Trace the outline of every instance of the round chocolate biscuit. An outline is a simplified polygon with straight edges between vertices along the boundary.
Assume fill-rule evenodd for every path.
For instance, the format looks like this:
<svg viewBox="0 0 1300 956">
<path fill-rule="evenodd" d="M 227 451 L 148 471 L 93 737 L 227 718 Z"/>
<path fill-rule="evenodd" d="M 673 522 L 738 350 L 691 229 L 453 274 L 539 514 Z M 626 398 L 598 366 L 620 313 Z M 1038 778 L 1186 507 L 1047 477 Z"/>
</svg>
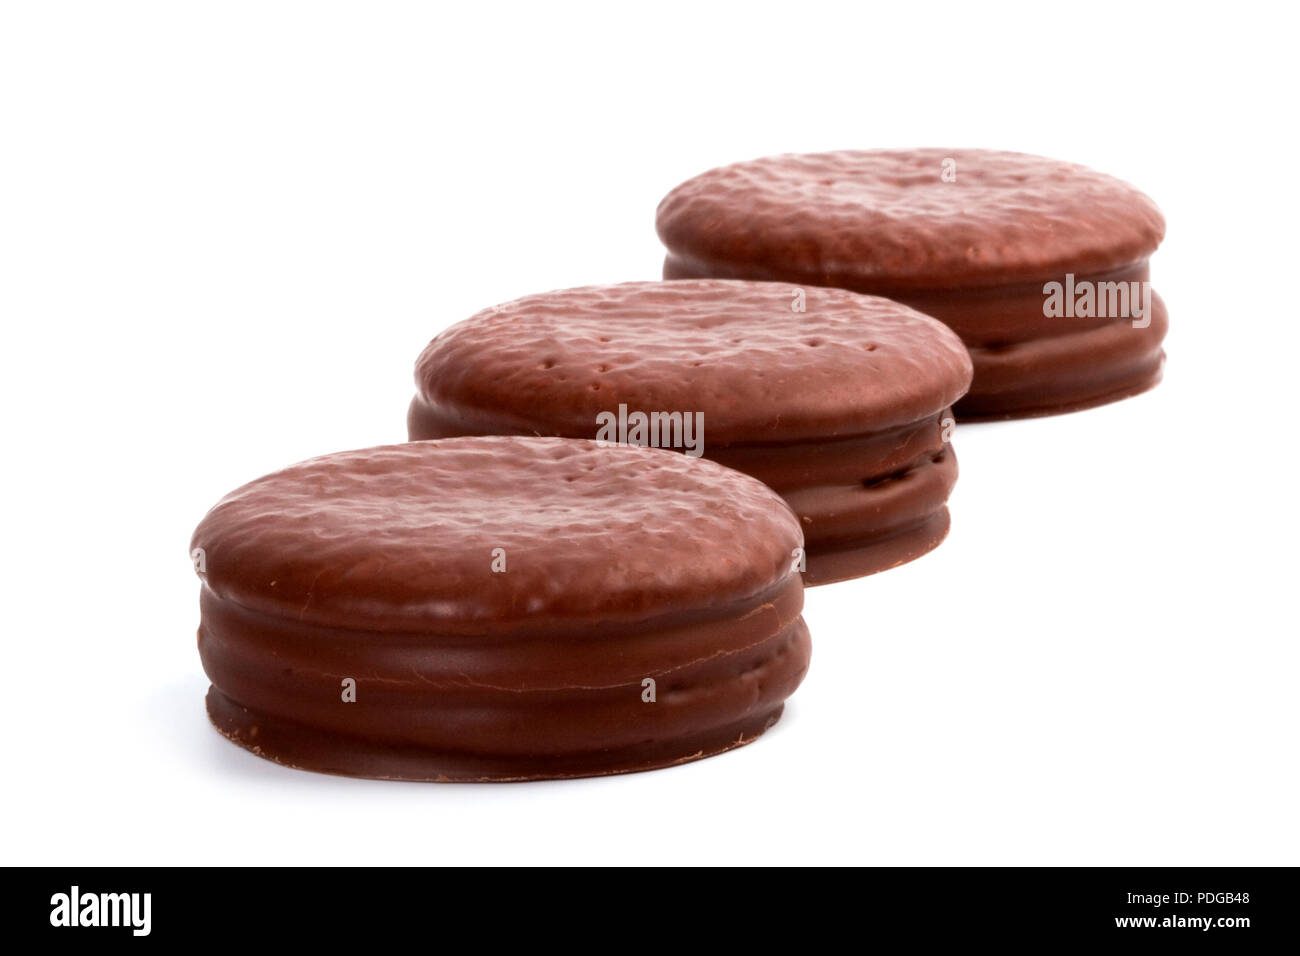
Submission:
<svg viewBox="0 0 1300 956">
<path fill-rule="evenodd" d="M 198 525 L 191 545 L 202 582 L 199 652 L 211 685 L 206 704 L 220 733 L 260 756 L 300 769 L 379 778 L 450 781 L 505 781 L 597 775 L 651 769 L 702 758 L 750 742 L 774 723 L 807 670 L 811 650 L 794 559 L 803 543 L 798 523 L 782 500 L 758 481 L 728 469 L 661 451 L 562 439 L 480 437 L 372 448 L 315 458 L 254 481 L 223 498 Z"/>
<path fill-rule="evenodd" d="M 425 349 L 416 366 L 417 393 L 407 415 L 412 440 L 488 434 L 546 435 L 654 445 L 712 459 L 757 477 L 784 496 L 800 518 L 807 544 L 805 582 L 820 584 L 894 567 L 934 548 L 948 532 L 947 498 L 957 475 L 948 412 L 970 383 L 971 362 L 959 339 L 944 325 L 897 303 L 841 290 L 770 283 L 707 280 L 586 287 L 531 296 L 485 310 L 439 334 Z"/>
<path fill-rule="evenodd" d="M 1006 418 L 1071 411 L 1123 398 L 1152 388 L 1161 378 L 1168 317 L 1162 301 L 1150 291 L 1148 260 L 1164 236 L 1164 219 L 1150 198 L 1122 181 L 1078 165 L 1017 153 L 981 150 L 919 149 L 860 151 L 775 156 L 710 170 L 676 187 L 659 205 L 656 228 L 667 249 L 664 278 L 739 278 L 832 286 L 895 299 L 948 323 L 969 347 L 974 365 L 973 385 L 955 409 L 961 418 Z"/>
</svg>

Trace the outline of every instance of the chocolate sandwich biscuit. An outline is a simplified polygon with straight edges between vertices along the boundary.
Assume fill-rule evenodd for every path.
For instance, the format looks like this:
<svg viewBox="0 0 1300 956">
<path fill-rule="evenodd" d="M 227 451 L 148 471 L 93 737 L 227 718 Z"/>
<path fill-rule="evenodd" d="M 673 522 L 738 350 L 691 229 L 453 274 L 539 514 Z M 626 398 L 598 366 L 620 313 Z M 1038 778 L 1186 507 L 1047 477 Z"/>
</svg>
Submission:
<svg viewBox="0 0 1300 956">
<path fill-rule="evenodd" d="M 974 384 L 955 410 L 962 419 L 1022 417 L 1081 409 L 1124 398 L 1152 388 L 1161 378 L 1168 318 L 1163 302 L 1150 291 L 1148 260 L 1164 236 L 1164 218 L 1150 199 L 1124 182 L 1078 165 L 1018 153 L 975 150 L 920 149 L 840 152 L 776 156 L 714 169 L 681 184 L 658 206 L 657 229 L 667 249 L 664 278 L 740 278 L 833 286 L 895 299 L 948 323 L 968 345 L 974 365 Z"/>
<path fill-rule="evenodd" d="M 970 384 L 971 362 L 959 339 L 945 326 L 898 303 L 839 290 L 765 283 L 708 280 L 587 287 L 531 296 L 483 311 L 436 336 L 416 362 L 417 393 L 407 415 L 412 440 L 479 434 L 550 435 L 670 447 L 691 457 L 704 456 L 755 476 L 781 494 L 799 516 L 807 543 L 805 583 L 820 584 L 890 568 L 928 552 L 944 538 L 950 524 L 946 501 L 957 475 L 948 410 Z"/>
<path fill-rule="evenodd" d="M 259 755 L 295 768 L 377 778 L 450 781 L 507 781 L 609 774 L 659 768 L 719 753 L 750 742 L 774 723 L 807 670 L 810 654 L 800 578 L 793 566 L 803 542 L 798 522 L 782 500 L 758 481 L 710 462 L 693 462 L 665 451 L 560 439 L 480 437 L 372 448 L 315 458 L 254 481 L 224 497 L 197 526 L 191 546 L 201 580 L 199 652 L 212 685 L 206 701 L 211 720 L 223 735 Z"/>
</svg>

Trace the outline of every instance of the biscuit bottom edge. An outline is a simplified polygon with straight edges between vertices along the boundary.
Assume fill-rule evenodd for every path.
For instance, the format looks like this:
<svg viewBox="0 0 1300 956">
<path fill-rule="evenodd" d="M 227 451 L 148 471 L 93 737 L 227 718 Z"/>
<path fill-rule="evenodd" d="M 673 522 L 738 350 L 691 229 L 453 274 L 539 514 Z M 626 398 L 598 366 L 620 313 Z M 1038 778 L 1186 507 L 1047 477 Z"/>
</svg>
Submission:
<svg viewBox="0 0 1300 956">
<path fill-rule="evenodd" d="M 565 755 L 501 756 L 443 752 L 325 731 L 250 710 L 211 685 L 205 700 L 210 721 L 222 736 L 257 756 L 292 769 L 350 777 L 417 782 L 467 783 L 480 782 L 502 783 L 603 776 L 661 769 L 710 757 L 749 744 L 778 722 L 784 710 L 784 701 L 770 709 L 728 725 L 697 734 L 634 747 Z"/>
<path fill-rule="evenodd" d="M 1149 357 L 1125 379 L 1104 389 L 1077 393 L 1072 398 L 1047 401 L 1030 393 L 1007 398 L 1002 396 L 980 395 L 957 403 L 953 412 L 962 424 L 1047 417 L 1084 411 L 1121 401 L 1143 394 L 1155 388 L 1162 380 L 1166 354 L 1160 349 L 1153 357 Z"/>
<path fill-rule="evenodd" d="M 947 536 L 950 526 L 950 514 L 946 505 L 921 523 L 887 538 L 870 540 L 863 544 L 843 546 L 833 549 L 810 545 L 807 557 L 807 568 L 803 573 L 805 587 L 814 587 L 867 576 L 895 568 L 921 557 L 938 547 Z"/>
</svg>

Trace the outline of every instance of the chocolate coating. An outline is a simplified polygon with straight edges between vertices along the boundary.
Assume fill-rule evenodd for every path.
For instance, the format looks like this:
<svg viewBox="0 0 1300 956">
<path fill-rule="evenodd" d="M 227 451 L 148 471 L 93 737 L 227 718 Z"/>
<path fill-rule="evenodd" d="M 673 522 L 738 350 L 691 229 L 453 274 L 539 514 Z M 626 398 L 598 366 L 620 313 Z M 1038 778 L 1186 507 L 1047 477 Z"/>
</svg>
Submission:
<svg viewBox="0 0 1300 956">
<path fill-rule="evenodd" d="M 599 415 L 624 405 L 632 411 L 702 413 L 704 425 L 703 455 L 761 478 L 795 505 L 807 538 L 808 583 L 821 583 L 889 568 L 932 549 L 948 526 L 944 502 L 956 476 L 956 460 L 944 439 L 944 414 L 970 383 L 970 360 L 959 339 L 941 323 L 887 300 L 832 289 L 734 281 L 689 281 L 589 287 L 531 296 L 483 311 L 434 338 L 416 363 L 417 394 L 407 416 L 413 440 L 472 434 L 535 434 L 595 438 Z M 848 550 L 860 560 L 837 562 L 841 573 L 829 577 L 821 567 L 828 552 Z M 795 292 L 801 292 L 803 311 L 794 310 Z"/>
<path fill-rule="evenodd" d="M 191 544 L 205 554 L 198 649 L 210 679 L 209 714 L 222 733 L 265 757 L 305 769 L 369 776 L 429 780 L 513 780 L 645 770 L 713 754 L 749 741 L 774 721 L 808 667 L 809 644 L 792 554 L 803 542 L 798 523 L 780 498 L 756 480 L 727 469 L 662 451 L 560 439 L 485 437 L 390 446 L 324 456 L 258 479 L 227 496 L 201 521 Z M 356 702 L 343 703 L 340 686 L 346 677 L 356 681 Z M 656 702 L 641 699 L 646 677 L 657 682 Z"/>
<path fill-rule="evenodd" d="M 918 149 L 775 156 L 711 170 L 678 186 L 660 203 L 656 226 L 668 250 L 664 278 L 743 278 L 834 286 L 895 299 L 949 323 L 971 349 L 975 380 L 957 410 L 961 418 L 1014 417 L 1086 407 L 1145 390 L 1159 381 L 1164 356 L 1160 346 L 1168 318 L 1160 304 L 1149 327 L 1135 329 L 1128 321 L 1044 317 L 1044 284 L 1070 273 L 1086 282 L 1147 275 L 1146 261 L 1164 236 L 1164 218 L 1150 199 L 1127 183 L 1078 165 L 1023 154 L 980 150 Z M 941 179 L 942 162 L 955 160 L 955 182 Z M 1108 333 L 1084 337 L 1104 325 Z"/>
<path fill-rule="evenodd" d="M 578 437 L 593 437 L 596 414 L 622 402 L 635 409 L 704 411 L 708 438 L 717 442 L 790 440 L 854 434 L 910 423 L 950 406 L 968 386 L 970 364 L 958 340 L 938 322 L 885 300 L 818 288 L 805 290 L 804 312 L 793 311 L 794 288 L 789 285 L 718 281 L 636 282 L 547 292 L 486 309 L 440 334 L 419 357 L 415 373 L 421 399 L 441 414 Z"/>
</svg>

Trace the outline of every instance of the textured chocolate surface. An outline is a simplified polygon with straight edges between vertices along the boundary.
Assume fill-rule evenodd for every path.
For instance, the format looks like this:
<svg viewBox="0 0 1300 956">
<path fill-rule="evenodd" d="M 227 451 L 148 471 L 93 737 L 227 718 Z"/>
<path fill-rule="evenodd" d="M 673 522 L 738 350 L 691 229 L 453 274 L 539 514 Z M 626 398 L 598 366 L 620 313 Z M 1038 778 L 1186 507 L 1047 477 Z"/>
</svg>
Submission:
<svg viewBox="0 0 1300 956">
<path fill-rule="evenodd" d="M 731 266 L 755 267 L 765 274 L 737 273 L 746 277 L 815 282 L 882 294 L 909 289 L 981 286 L 1050 278 L 1062 272 L 1096 273 L 1148 258 L 1164 236 L 1164 220 L 1155 204 L 1141 192 L 1118 179 L 1078 165 L 1020 153 L 962 149 L 916 149 L 773 156 L 711 170 L 678 186 L 660 203 L 656 227 L 672 256 L 714 268 L 709 274 L 725 276 Z M 941 163 L 955 159 L 956 182 L 941 180 Z"/>
<path fill-rule="evenodd" d="M 962 418 L 1018 417 L 1084 408 L 1144 391 L 1160 380 L 1167 315 L 1159 303 L 1151 326 L 1134 328 L 1128 319 L 1045 317 L 1043 283 L 1063 280 L 1067 272 L 1086 282 L 1147 281 L 1147 259 L 1164 236 L 1164 219 L 1151 199 L 1124 182 L 1081 166 L 1024 154 L 978 150 L 920 149 L 775 156 L 711 170 L 677 187 L 660 204 L 656 226 L 667 248 L 665 279 L 734 278 L 828 285 L 893 298 L 948 323 L 971 349 L 975 375 L 969 393 L 955 408 Z M 955 181 L 943 181 L 943 162 L 955 161 Z"/>
<path fill-rule="evenodd" d="M 594 438 L 596 415 L 622 402 L 634 409 L 703 411 L 708 442 L 771 441 L 861 433 L 916 421 L 951 405 L 969 386 L 970 363 L 959 339 L 937 321 L 888 301 L 815 286 L 804 289 L 804 312 L 793 311 L 794 286 L 706 280 L 674 283 L 644 282 L 570 289 L 531 296 L 481 311 L 435 337 L 417 361 L 416 382 L 423 403 L 450 419 L 460 419 L 470 431 L 478 426 Z"/>
<path fill-rule="evenodd" d="M 798 523 L 782 500 L 754 478 L 664 451 L 559 439 L 484 437 L 373 448 L 310 460 L 252 482 L 223 499 L 200 524 L 190 546 L 204 551 L 199 651 L 210 680 L 209 713 L 221 733 L 258 754 L 294 767 L 347 774 L 425 780 L 516 780 L 622 772 L 670 765 L 746 744 L 774 722 L 807 669 L 810 649 L 793 553 L 803 543 Z M 356 702 L 344 702 L 340 688 L 347 677 L 356 681 Z M 646 677 L 658 683 L 655 702 L 642 700 Z M 504 571 L 494 564 L 495 548 L 503 550 Z"/>
<path fill-rule="evenodd" d="M 408 413 L 408 429 L 413 440 L 472 434 L 536 434 L 596 438 L 598 414 L 626 405 L 629 410 L 702 413 L 704 425 L 703 455 L 753 475 L 780 491 L 795 508 L 807 540 L 807 583 L 821 583 L 892 567 L 932 549 L 948 526 L 944 501 L 956 477 L 956 461 L 944 438 L 946 409 L 965 391 L 971 375 L 969 358 L 959 339 L 941 323 L 887 300 L 811 286 L 803 290 L 803 312 L 793 310 L 795 287 L 782 284 L 717 281 L 686 281 L 583 288 L 532 296 L 481 312 L 434 338 L 416 364 L 417 394 Z M 827 547 L 852 550 L 858 559 L 837 564 L 846 573 L 830 578 L 820 568 Z"/>
<path fill-rule="evenodd" d="M 714 605 L 758 593 L 784 572 L 792 549 L 803 544 L 795 519 L 763 484 L 732 471 L 652 449 L 600 446 L 596 443 L 499 437 L 389 446 L 339 453 L 307 461 L 258 479 L 231 493 L 210 511 L 195 532 L 192 544 L 206 552 L 205 584 L 215 595 L 267 613 L 339 627 L 464 628 L 483 622 L 563 620 L 596 613 L 626 619 Z M 491 572 L 492 549 L 506 551 L 508 573 Z"/>
</svg>

